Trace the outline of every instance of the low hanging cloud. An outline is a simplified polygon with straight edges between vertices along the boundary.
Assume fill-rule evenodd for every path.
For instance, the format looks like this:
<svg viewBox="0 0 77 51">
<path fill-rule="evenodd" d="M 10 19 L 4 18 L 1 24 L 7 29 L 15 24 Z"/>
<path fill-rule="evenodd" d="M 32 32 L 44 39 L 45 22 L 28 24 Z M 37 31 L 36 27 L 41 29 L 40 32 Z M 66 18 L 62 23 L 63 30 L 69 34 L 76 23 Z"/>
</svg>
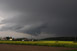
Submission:
<svg viewBox="0 0 77 51">
<path fill-rule="evenodd" d="M 38 35 L 44 33 L 52 36 L 54 33 L 56 37 L 57 36 L 72 36 L 76 35 L 77 31 L 76 33 L 77 29 L 77 22 L 76 24 L 77 20 L 76 16 L 75 12 L 76 13 L 75 11 L 77 10 L 76 7 L 77 9 L 76 4 L 77 6 L 76 1 L 71 0 L 69 1 L 63 0 L 65 1 L 57 0 L 0 0 L 1 5 L 0 6 L 1 10 L 0 8 L 1 13 L 0 15 L 4 18 L 6 19 L 2 20 L 1 24 L 5 24 L 5 26 L 2 26 L 1 30 L 3 31 L 7 30 L 5 31 L 9 30 L 19 32 L 25 33 L 25 34 L 27 33 L 33 35 Z"/>
</svg>

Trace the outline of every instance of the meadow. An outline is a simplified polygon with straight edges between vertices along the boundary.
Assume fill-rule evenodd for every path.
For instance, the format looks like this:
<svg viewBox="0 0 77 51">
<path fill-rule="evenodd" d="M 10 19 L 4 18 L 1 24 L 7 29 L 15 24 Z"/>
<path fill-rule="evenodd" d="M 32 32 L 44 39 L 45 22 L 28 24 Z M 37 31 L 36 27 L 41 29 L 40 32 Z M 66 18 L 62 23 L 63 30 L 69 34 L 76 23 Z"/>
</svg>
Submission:
<svg viewBox="0 0 77 51">
<path fill-rule="evenodd" d="M 0 44 L 9 44 L 22 45 L 34 45 L 41 46 L 45 46 L 58 47 L 68 47 L 73 48 L 77 48 L 77 42 L 69 41 L 0 41 Z"/>
</svg>

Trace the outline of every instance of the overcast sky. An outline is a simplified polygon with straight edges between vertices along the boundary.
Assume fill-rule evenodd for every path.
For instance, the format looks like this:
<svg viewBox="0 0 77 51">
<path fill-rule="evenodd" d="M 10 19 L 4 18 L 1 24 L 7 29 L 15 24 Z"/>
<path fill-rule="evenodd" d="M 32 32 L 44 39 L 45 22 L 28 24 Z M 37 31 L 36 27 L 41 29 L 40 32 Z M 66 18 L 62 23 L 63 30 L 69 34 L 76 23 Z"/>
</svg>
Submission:
<svg viewBox="0 0 77 51">
<path fill-rule="evenodd" d="M 2 32 L 6 32 L 6 30 L 9 34 L 9 30 L 10 31 L 18 33 L 18 35 L 21 37 L 19 34 L 20 33 L 26 34 L 28 35 L 39 36 L 39 38 L 45 37 L 49 37 L 62 36 L 73 36 L 77 35 L 77 14 L 76 16 L 77 12 L 76 14 L 77 8 L 77 1 L 75 0 L 0 0 L 0 31 Z M 1 35 L 3 35 L 2 33 Z"/>
</svg>

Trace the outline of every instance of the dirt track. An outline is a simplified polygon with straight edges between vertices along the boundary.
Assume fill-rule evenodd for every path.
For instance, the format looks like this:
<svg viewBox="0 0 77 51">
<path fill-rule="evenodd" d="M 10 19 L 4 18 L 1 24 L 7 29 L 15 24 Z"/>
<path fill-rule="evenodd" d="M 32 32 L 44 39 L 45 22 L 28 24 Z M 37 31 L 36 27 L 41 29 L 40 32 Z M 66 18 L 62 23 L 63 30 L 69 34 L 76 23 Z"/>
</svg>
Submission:
<svg viewBox="0 0 77 51">
<path fill-rule="evenodd" d="M 77 49 L 77 48 L 70 48 L 58 47 L 53 47 L 41 46 L 36 46 L 24 45 L 12 45 L 4 44 L 0 44 L 0 51 L 61 51 L 66 50 Z"/>
</svg>

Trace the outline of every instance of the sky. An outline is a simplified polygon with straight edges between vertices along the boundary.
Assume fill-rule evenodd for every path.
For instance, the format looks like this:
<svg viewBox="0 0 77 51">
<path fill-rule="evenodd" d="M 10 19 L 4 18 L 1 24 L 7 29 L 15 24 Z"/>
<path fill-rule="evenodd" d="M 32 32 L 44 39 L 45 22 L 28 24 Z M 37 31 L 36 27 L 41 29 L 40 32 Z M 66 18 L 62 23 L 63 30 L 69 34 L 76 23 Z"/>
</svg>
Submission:
<svg viewBox="0 0 77 51">
<path fill-rule="evenodd" d="M 28 37 L 30 37 L 31 34 L 34 38 L 40 38 L 55 37 L 59 37 L 68 36 L 66 37 L 71 36 L 77 36 L 77 16 L 76 18 L 77 14 L 76 16 L 77 6 L 77 1 L 75 0 L 0 0 L 0 36 L 3 36 L 8 35 L 6 36 L 21 37 L 25 37 L 23 36 Z M 9 32 L 13 32 L 11 33 L 9 35 Z M 11 34 L 15 33 L 14 34 L 14 35 Z M 3 33 L 1 33 L 2 31 Z M 7 35 L 6 33 L 7 31 Z M 2 34 L 6 34 L 4 35 Z M 21 35 L 22 33 L 22 36 Z"/>
</svg>

